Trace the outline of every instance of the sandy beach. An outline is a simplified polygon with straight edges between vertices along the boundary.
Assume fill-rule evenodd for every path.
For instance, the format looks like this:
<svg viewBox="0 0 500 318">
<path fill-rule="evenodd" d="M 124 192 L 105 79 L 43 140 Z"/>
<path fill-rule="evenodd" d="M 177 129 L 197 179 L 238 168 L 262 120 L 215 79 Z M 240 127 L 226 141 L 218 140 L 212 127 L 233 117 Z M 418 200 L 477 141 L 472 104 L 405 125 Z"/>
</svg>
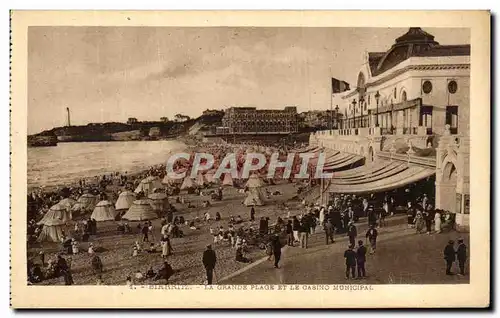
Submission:
<svg viewBox="0 0 500 318">
<path fill-rule="evenodd" d="M 173 254 L 167 259 L 176 272 L 168 282 L 172 284 L 203 284 L 205 277 L 204 269 L 201 260 L 205 245 L 214 241 L 209 232 L 209 227 L 216 228 L 222 226 L 227 229 L 229 217 L 240 215 L 245 222 L 235 227 L 243 226 L 247 228 L 251 226 L 258 230 L 258 220 L 262 217 L 269 217 L 272 224 L 278 216 L 286 218 L 288 212 L 277 207 L 282 203 L 287 203 L 291 215 L 300 213 L 300 205 L 298 201 L 289 201 L 296 193 L 295 185 L 284 182 L 278 185 L 268 186 L 271 192 L 279 189 L 282 195 L 273 196 L 267 201 L 265 206 L 256 207 L 256 221 L 252 223 L 249 219 L 250 208 L 241 204 L 246 195 L 238 193 L 237 189 L 230 187 L 224 188 L 224 201 L 215 201 L 211 207 L 202 208 L 201 204 L 206 197 L 191 195 L 182 195 L 198 207 L 188 209 L 186 205 L 173 203 L 175 200 L 169 199 L 178 211 L 175 215 L 190 219 L 201 217 L 207 210 L 213 217 L 217 211 L 222 215 L 221 221 L 214 221 L 209 224 L 199 223 L 200 230 L 192 230 L 185 226 L 180 227 L 186 236 L 182 238 L 176 238 L 172 239 Z M 105 284 L 114 285 L 125 284 L 127 276 L 132 276 L 138 269 L 143 273 L 151 266 L 157 270 L 163 263 L 160 253 L 152 254 L 142 252 L 136 257 L 132 257 L 132 251 L 135 241 L 140 241 L 140 234 L 116 234 L 116 222 L 112 221 L 99 222 L 97 236 L 92 237 L 90 242 L 80 244 L 80 253 L 76 255 L 65 256 L 71 259 L 71 266 L 74 282 L 78 285 L 96 284 L 96 278 L 92 272 L 90 265 L 90 257 L 87 253 L 88 244 L 93 243 L 96 248 L 103 248 L 103 251 L 98 253 L 102 260 L 104 267 L 103 279 Z M 214 245 L 218 260 L 216 270 L 216 280 L 221 278 L 247 265 L 235 261 L 235 251 L 227 242 Z M 55 256 L 60 249 L 60 244 L 54 243 L 43 243 L 42 247 L 36 248 L 29 248 L 28 257 L 35 257 L 41 248 L 46 252 L 46 259 Z M 253 262 L 265 256 L 265 251 L 255 246 L 249 246 L 248 256 Z M 160 237 L 160 218 L 153 221 L 156 243 Z M 65 283 L 62 277 L 56 279 L 45 280 L 41 284 L 53 285 Z M 131 227 L 135 232 L 138 222 L 129 222 Z M 143 282 L 150 285 L 155 282 Z"/>
</svg>

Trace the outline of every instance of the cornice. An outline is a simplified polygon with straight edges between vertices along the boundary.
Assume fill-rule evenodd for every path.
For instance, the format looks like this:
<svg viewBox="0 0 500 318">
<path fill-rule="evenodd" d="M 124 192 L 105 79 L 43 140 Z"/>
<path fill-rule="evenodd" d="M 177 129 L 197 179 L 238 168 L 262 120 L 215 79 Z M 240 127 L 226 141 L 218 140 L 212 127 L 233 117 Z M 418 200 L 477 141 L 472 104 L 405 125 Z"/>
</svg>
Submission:
<svg viewBox="0 0 500 318">
<path fill-rule="evenodd" d="M 406 72 L 415 70 L 415 71 L 438 70 L 461 69 L 470 69 L 470 64 L 426 64 L 422 65 L 409 65 L 405 67 L 395 71 L 383 77 L 378 79 L 373 82 L 366 84 L 366 88 L 376 86 L 392 79 Z"/>
</svg>

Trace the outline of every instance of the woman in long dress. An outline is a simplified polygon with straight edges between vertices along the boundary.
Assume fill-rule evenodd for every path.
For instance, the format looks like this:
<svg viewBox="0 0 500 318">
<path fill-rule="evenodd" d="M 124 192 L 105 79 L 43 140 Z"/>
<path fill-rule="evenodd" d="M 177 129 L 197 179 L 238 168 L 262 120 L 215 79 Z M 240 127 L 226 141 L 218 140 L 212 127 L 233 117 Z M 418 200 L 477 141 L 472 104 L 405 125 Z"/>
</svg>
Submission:
<svg viewBox="0 0 500 318">
<path fill-rule="evenodd" d="M 441 231 L 441 216 L 440 211 L 438 211 L 436 210 L 434 218 L 434 228 L 436 233 L 440 233 Z"/>
<path fill-rule="evenodd" d="M 418 211 L 416 214 L 415 220 L 416 230 L 417 234 L 421 234 L 423 231 L 425 223 L 423 217 L 423 215 L 421 211 Z"/>
<path fill-rule="evenodd" d="M 324 222 L 325 218 L 325 207 L 321 207 L 319 214 L 319 223 L 321 226 Z"/>
<path fill-rule="evenodd" d="M 162 258 L 164 258 L 170 255 L 171 253 L 170 248 L 170 244 L 168 235 L 164 235 L 161 240 L 162 250 Z"/>
</svg>

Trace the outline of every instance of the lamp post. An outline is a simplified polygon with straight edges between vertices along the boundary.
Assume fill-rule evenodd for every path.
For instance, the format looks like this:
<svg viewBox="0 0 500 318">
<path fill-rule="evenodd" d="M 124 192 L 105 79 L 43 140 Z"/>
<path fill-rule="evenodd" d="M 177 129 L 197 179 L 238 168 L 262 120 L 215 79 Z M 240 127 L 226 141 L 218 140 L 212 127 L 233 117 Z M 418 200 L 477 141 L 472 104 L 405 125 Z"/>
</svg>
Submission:
<svg viewBox="0 0 500 318">
<path fill-rule="evenodd" d="M 357 105 L 356 99 L 353 99 L 352 103 L 353 107 L 353 117 L 354 127 L 352 128 L 356 128 L 356 116 L 355 118 L 356 112 L 356 103 Z"/>
<path fill-rule="evenodd" d="M 363 110 L 365 100 L 364 99 L 362 95 L 359 100 L 359 104 L 361 112 L 361 127 L 364 128 Z"/>
<path fill-rule="evenodd" d="M 394 105 L 391 101 L 391 134 L 394 134 L 393 115 Z"/>
<path fill-rule="evenodd" d="M 336 120 L 336 128 L 338 131 L 339 127 L 339 108 L 337 104 L 335 108 Z"/>
<path fill-rule="evenodd" d="M 378 90 L 375 95 L 376 103 L 376 120 L 375 127 L 378 127 L 379 126 L 378 119 L 378 114 L 379 112 L 378 111 L 380 95 Z"/>
</svg>

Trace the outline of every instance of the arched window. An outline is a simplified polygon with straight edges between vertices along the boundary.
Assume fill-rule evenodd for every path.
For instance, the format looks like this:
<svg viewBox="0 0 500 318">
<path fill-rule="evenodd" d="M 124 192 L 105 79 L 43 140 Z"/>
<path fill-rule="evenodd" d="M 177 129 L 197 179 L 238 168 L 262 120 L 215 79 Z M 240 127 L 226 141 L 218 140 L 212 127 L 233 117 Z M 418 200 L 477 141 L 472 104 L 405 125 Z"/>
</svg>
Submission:
<svg viewBox="0 0 500 318">
<path fill-rule="evenodd" d="M 401 97 L 401 101 L 405 102 L 406 100 L 407 102 L 407 96 L 406 91 L 403 91 Z"/>
</svg>

